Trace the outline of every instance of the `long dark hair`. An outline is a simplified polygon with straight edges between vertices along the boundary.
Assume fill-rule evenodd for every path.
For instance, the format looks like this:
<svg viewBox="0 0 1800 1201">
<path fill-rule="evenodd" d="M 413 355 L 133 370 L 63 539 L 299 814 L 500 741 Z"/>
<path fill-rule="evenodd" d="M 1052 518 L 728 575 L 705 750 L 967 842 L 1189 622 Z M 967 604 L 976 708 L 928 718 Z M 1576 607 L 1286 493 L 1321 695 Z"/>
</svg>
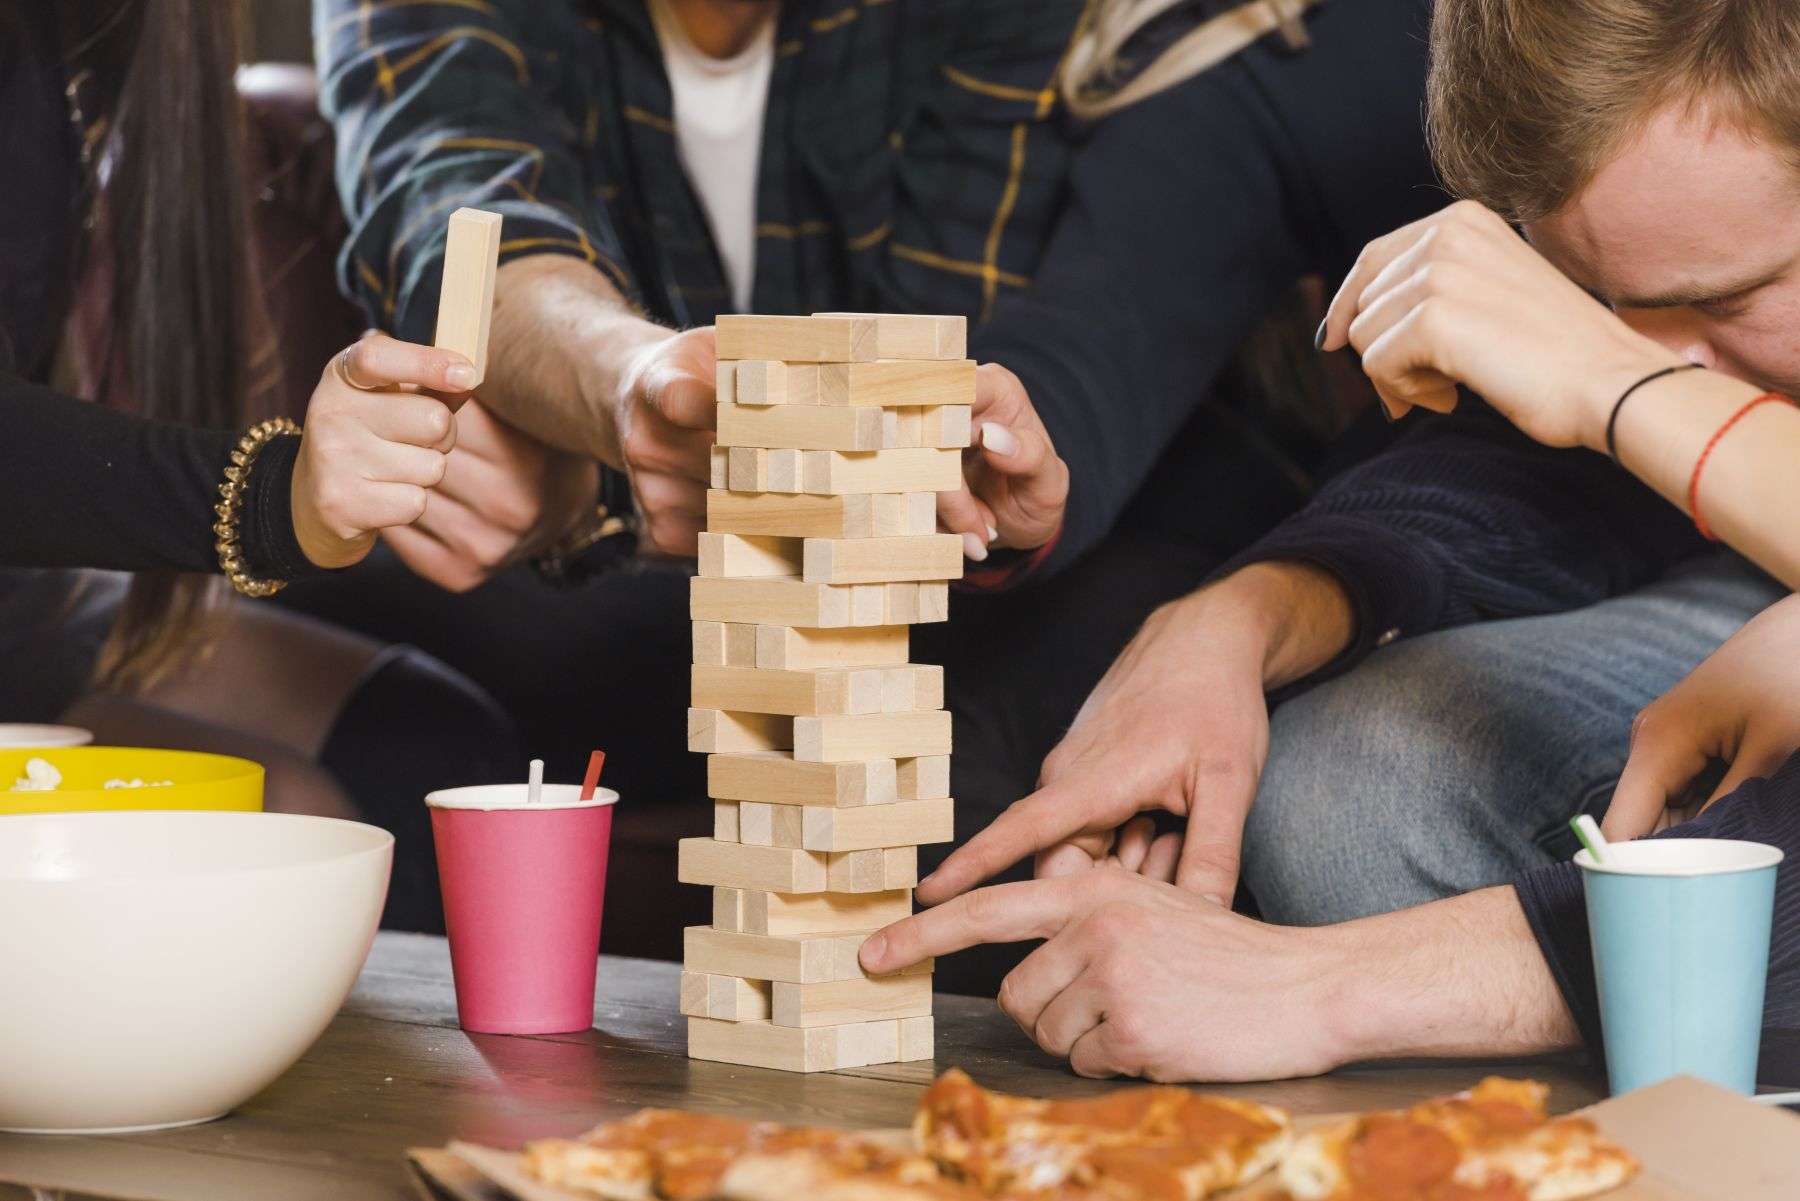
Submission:
<svg viewBox="0 0 1800 1201">
<path fill-rule="evenodd" d="M 156 419 L 210 427 L 244 426 L 253 407 L 252 360 L 269 349 L 266 320 L 255 293 L 242 148 L 241 112 L 233 78 L 239 50 L 236 0 L 77 0 L 64 27 L 66 66 L 71 78 L 92 83 L 96 111 L 90 131 L 88 254 L 109 254 L 113 279 L 103 380 L 112 380 L 116 363 L 137 412 Z M 195 650 L 210 614 L 224 595 L 217 578 L 148 571 L 137 575 L 96 671 L 99 683 L 127 690 L 143 689 L 165 677 Z"/>
</svg>

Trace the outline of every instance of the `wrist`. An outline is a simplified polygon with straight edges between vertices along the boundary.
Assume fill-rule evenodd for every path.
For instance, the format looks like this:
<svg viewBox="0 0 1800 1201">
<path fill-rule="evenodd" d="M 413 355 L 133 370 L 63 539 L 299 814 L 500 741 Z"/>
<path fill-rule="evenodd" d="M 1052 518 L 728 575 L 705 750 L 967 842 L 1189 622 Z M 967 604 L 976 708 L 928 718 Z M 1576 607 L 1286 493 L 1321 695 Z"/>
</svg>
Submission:
<svg viewBox="0 0 1800 1201">
<path fill-rule="evenodd" d="M 1208 625 L 1238 631 L 1241 645 L 1256 657 L 1265 689 L 1279 687 L 1316 671 L 1341 653 L 1353 635 L 1354 616 L 1348 595 L 1334 574 L 1310 564 L 1286 561 L 1254 563 L 1175 603 L 1205 614 Z"/>
<path fill-rule="evenodd" d="M 1580 401 L 1582 418 L 1579 424 L 1581 444 L 1588 449 L 1603 453 L 1607 452 L 1606 431 L 1615 407 L 1627 390 L 1650 374 L 1686 362 L 1681 356 L 1653 341 L 1633 333 L 1630 340 L 1619 346 L 1613 354 L 1596 359 L 1588 376 Z"/>
</svg>

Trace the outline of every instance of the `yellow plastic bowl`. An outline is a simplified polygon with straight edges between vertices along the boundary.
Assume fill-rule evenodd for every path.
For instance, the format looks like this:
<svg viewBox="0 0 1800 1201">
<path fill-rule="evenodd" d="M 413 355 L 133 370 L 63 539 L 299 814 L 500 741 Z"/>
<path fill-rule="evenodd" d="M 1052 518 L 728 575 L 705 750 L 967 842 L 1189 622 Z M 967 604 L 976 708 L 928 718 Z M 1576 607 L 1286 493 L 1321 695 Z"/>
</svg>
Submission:
<svg viewBox="0 0 1800 1201">
<path fill-rule="evenodd" d="M 188 751 L 100 746 L 0 750 L 0 815 L 94 811 L 163 810 L 260 811 L 263 803 L 264 769 L 259 763 L 239 758 Z M 32 758 L 43 758 L 62 774 L 62 784 L 53 791 L 9 791 L 14 781 L 25 776 L 25 763 Z M 106 789 L 103 784 L 111 779 L 173 782 L 167 786 Z"/>
</svg>

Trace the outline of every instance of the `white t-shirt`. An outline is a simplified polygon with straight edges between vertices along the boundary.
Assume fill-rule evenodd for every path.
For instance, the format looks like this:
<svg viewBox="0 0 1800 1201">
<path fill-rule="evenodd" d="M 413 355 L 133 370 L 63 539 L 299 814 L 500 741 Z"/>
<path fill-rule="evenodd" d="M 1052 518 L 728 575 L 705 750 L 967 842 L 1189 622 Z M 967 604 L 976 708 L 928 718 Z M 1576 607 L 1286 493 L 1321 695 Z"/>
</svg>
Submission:
<svg viewBox="0 0 1800 1201">
<path fill-rule="evenodd" d="M 708 56 L 692 43 L 667 0 L 652 0 L 651 10 L 671 88 L 678 155 L 709 222 L 736 309 L 748 312 L 754 282 L 756 195 L 762 126 L 774 56 L 775 21 L 772 15 L 746 48 L 728 60 Z"/>
</svg>

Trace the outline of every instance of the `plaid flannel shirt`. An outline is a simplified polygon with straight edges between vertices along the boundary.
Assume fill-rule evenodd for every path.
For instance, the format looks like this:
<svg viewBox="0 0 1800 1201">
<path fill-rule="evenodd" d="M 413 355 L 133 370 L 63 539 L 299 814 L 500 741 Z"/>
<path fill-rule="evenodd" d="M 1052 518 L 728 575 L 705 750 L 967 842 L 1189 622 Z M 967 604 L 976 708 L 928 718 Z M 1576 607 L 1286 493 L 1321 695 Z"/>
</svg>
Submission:
<svg viewBox="0 0 1800 1201">
<path fill-rule="evenodd" d="M 314 8 L 323 108 L 337 128 L 339 189 L 353 229 L 340 261 L 340 282 L 376 323 L 414 341 L 431 340 L 446 216 L 462 204 L 504 213 L 502 260 L 534 253 L 568 254 L 593 262 L 649 317 L 678 326 L 709 324 L 731 301 L 704 213 L 677 159 L 669 84 L 646 5 L 640 0 L 321 0 Z M 964 313 L 980 321 L 1004 290 L 1025 288 L 1053 225 L 1073 148 L 1057 110 L 1053 79 L 1082 11 L 1083 0 L 788 0 L 780 10 L 758 180 L 753 310 L 772 314 L 839 308 Z"/>
</svg>

